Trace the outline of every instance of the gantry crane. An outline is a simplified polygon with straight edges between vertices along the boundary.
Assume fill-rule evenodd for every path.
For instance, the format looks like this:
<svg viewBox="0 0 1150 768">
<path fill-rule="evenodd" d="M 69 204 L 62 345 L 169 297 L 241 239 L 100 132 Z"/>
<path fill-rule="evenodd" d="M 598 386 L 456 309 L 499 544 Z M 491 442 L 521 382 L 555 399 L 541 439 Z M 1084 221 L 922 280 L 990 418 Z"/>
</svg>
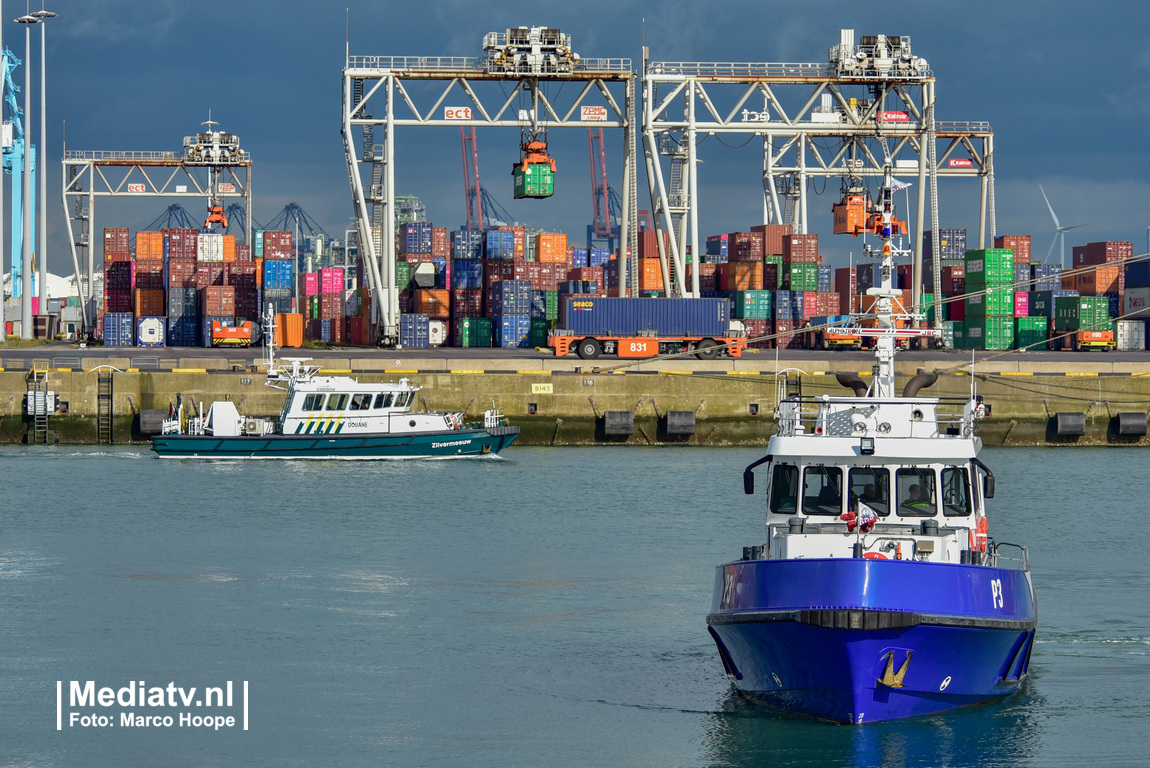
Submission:
<svg viewBox="0 0 1150 768">
<path fill-rule="evenodd" d="M 13 70 L 22 63 L 8 48 L 2 50 L 2 63 L 8 119 L 3 121 L 3 171 L 12 177 L 10 199 L 11 233 L 11 296 L 15 298 L 23 295 L 23 273 L 21 259 L 23 244 L 23 217 L 22 178 L 26 161 L 31 164 L 31 199 L 25 202 L 32 208 L 32 220 L 35 221 L 37 180 L 36 145 L 26 146 L 22 117 L 23 111 L 17 103 L 15 94 L 20 90 L 15 84 L 12 77 Z M 36 232 L 34 226 L 28 236 L 31 241 L 32 253 L 36 254 Z M 31 296 L 37 296 L 36 272 L 33 268 L 32 273 Z M 2 251 L 0 253 L 0 272 L 3 265 Z"/>
</svg>

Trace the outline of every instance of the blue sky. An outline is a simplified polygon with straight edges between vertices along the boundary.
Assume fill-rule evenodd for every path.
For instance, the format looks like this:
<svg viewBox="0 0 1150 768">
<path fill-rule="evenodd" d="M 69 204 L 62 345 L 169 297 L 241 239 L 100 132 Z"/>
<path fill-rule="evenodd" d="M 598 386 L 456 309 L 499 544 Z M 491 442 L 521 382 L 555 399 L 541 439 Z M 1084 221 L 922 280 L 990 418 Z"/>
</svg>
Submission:
<svg viewBox="0 0 1150 768">
<path fill-rule="evenodd" d="M 1052 240 L 1052 223 L 1037 187 L 1042 183 L 1064 224 L 1088 223 L 1067 244 L 1106 239 L 1132 239 L 1137 253 L 1146 250 L 1150 192 L 1147 126 L 1150 115 L 1150 46 L 1145 35 L 1146 13 L 1130 2 L 1018 4 L 858 3 L 836 0 L 790 3 L 591 0 L 525 12 L 522 4 L 489 0 L 433 0 L 417 4 L 352 2 L 349 41 L 352 55 L 480 55 L 482 34 L 523 24 L 558 27 L 573 36 L 573 48 L 584 56 L 631 57 L 637 69 L 644 40 L 654 60 L 823 62 L 841 27 L 860 34 L 910 34 L 915 52 L 929 61 L 937 79 L 940 120 L 988 120 L 995 129 L 998 232 L 1032 234 L 1040 256 Z M 48 26 L 48 100 L 49 266 L 56 272 L 70 271 L 59 190 L 64 120 L 69 150 L 177 150 L 210 111 L 223 128 L 237 134 L 254 159 L 255 219 L 269 221 L 287 202 L 297 201 L 332 234 L 343 235 L 352 209 L 339 129 L 346 5 L 295 1 L 198 4 L 168 0 L 63 0 L 48 7 L 61 15 Z M 554 200 L 512 202 L 510 169 L 518 138 L 513 131 L 490 130 L 478 136 L 484 185 L 519 219 L 582 239 L 592 212 L 585 133 L 552 139 L 560 171 Z M 464 220 L 460 140 L 455 128 L 402 131 L 396 146 L 399 191 L 421 196 L 434 223 L 456 229 Z M 742 230 L 761 221 L 760 156 L 752 149 L 730 150 L 711 142 L 701 147 L 702 234 Z M 941 184 L 940 225 L 977 231 L 977 183 L 957 181 Z M 143 226 L 160 214 L 167 202 L 143 205 L 100 201 L 97 225 Z M 812 202 L 810 226 L 825 237 L 823 251 L 838 261 L 858 242 L 829 236 L 832 189 Z M 23 29 L 10 21 L 25 11 L 5 2 L 4 43 L 24 59 Z M 621 183 L 621 134 L 607 138 L 611 184 Z M 38 33 L 33 48 L 34 73 L 39 69 Z M 650 207 L 641 179 L 640 208 Z"/>
</svg>

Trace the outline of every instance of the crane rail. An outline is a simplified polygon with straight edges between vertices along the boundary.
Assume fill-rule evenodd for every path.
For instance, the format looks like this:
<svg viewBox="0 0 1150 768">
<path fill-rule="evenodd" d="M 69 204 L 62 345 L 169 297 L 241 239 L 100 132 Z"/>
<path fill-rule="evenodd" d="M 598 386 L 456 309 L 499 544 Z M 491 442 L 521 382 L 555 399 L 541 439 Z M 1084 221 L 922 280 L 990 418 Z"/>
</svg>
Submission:
<svg viewBox="0 0 1150 768">
<path fill-rule="evenodd" d="M 572 71 L 561 70 L 536 72 L 522 68 L 496 66 L 488 58 L 478 57 L 354 56 L 348 56 L 347 61 L 347 70 L 361 70 L 411 73 L 424 71 L 433 72 L 464 72 L 477 75 L 529 75 L 534 74 L 552 77 L 573 77 L 605 72 L 616 73 L 632 73 L 632 62 L 631 58 L 584 58 L 574 65 Z"/>
<path fill-rule="evenodd" d="M 865 73 L 838 73 L 833 64 L 812 63 L 734 62 L 650 62 L 647 66 L 647 74 L 656 77 L 660 75 L 713 77 L 789 77 L 823 78 L 839 80 L 892 81 L 900 80 L 917 81 L 933 77 L 929 69 L 913 75 L 903 74 L 874 75 Z"/>
</svg>

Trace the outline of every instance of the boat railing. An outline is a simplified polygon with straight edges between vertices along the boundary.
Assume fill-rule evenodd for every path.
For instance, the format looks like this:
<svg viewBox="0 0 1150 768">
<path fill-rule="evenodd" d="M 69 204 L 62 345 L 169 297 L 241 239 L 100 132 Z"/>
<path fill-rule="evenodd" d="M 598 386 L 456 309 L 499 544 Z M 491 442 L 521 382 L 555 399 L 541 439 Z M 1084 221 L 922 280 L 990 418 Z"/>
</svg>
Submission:
<svg viewBox="0 0 1150 768">
<path fill-rule="evenodd" d="M 990 539 L 988 543 L 989 566 L 1016 570 L 1029 571 L 1028 551 L 1027 547 L 1007 542 L 1000 542 Z M 1003 547 L 1007 548 L 1006 552 L 1001 551 Z"/>
<path fill-rule="evenodd" d="M 821 408 L 831 402 L 838 406 L 856 406 L 861 409 L 875 407 L 876 401 L 872 399 L 835 397 L 833 401 L 824 400 L 824 396 L 812 396 L 790 395 L 779 402 L 776 411 L 778 434 L 782 436 L 792 436 L 798 434 L 817 434 L 815 427 L 819 419 Z M 968 410 L 970 398 L 952 398 L 945 397 L 928 399 L 935 407 L 935 420 L 940 434 L 956 434 L 968 436 L 973 425 Z"/>
</svg>

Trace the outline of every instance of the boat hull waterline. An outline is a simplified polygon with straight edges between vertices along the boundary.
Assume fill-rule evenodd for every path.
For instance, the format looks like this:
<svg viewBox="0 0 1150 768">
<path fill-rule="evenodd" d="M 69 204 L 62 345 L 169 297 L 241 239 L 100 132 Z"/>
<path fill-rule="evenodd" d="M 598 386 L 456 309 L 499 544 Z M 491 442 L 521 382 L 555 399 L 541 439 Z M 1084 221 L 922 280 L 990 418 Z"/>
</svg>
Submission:
<svg viewBox="0 0 1150 768">
<path fill-rule="evenodd" d="M 280 435 L 275 434 L 258 436 L 166 435 L 153 437 L 152 449 L 162 458 L 241 459 L 379 459 L 450 458 L 489 455 L 496 456 L 518 437 L 518 429 L 494 430 L 460 430 L 414 434 L 371 434 L 336 436 Z"/>
<path fill-rule="evenodd" d="M 1027 671 L 1038 614 L 1028 571 L 981 566 L 858 559 L 729 562 L 717 568 L 714 605 L 707 624 L 728 674 L 739 689 L 779 709 L 832 721 L 857 724 L 919 716 L 992 700 L 1016 691 Z"/>
</svg>

